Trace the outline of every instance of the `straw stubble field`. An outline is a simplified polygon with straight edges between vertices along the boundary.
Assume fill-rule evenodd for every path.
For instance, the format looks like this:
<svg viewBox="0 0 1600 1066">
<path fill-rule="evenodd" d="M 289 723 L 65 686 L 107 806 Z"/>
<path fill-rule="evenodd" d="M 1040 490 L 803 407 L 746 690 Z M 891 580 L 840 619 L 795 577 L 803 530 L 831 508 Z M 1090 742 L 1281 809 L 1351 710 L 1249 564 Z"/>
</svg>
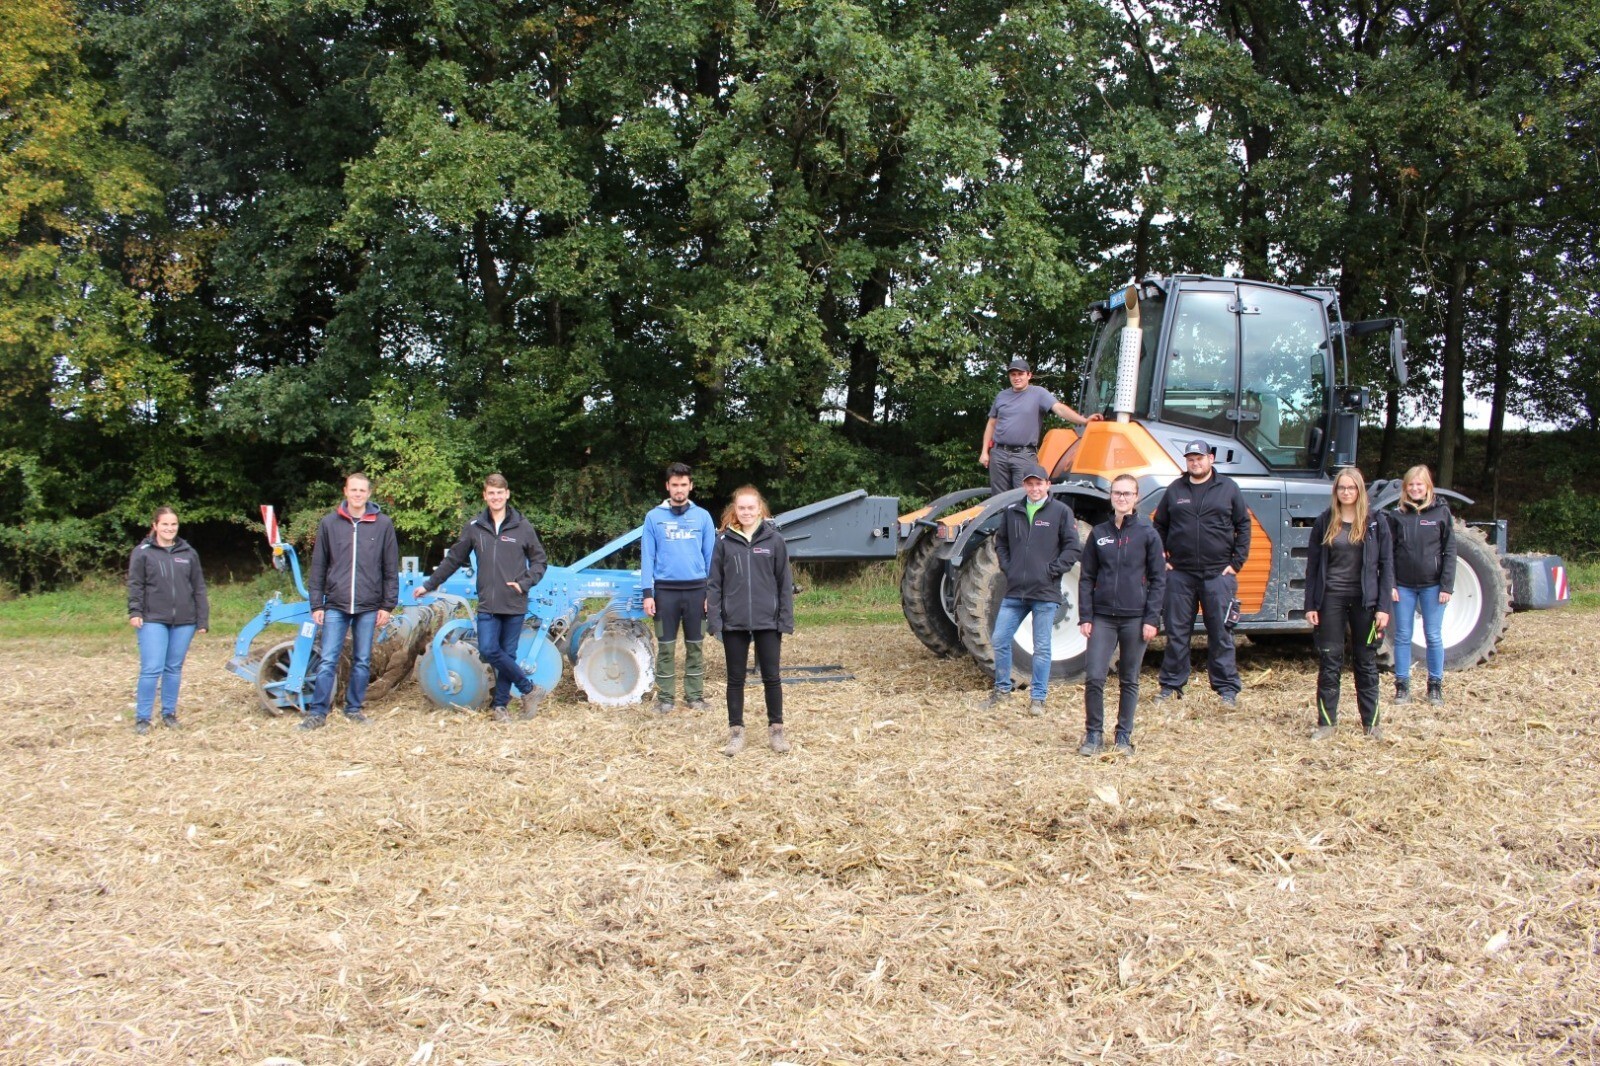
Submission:
<svg viewBox="0 0 1600 1066">
<path fill-rule="evenodd" d="M 803 631 L 785 647 L 790 663 L 844 663 L 859 681 L 789 688 L 792 755 L 767 752 L 759 723 L 744 756 L 721 758 L 722 710 L 663 718 L 584 706 L 565 688 L 537 722 L 507 726 L 426 710 L 413 685 L 378 705 L 365 731 L 339 721 L 309 737 L 259 714 L 245 686 L 220 670 L 226 641 L 205 637 L 190 658 L 185 732 L 135 738 L 128 724 L 132 642 L 71 648 L 12 643 L 0 671 L 9 719 L 0 838 L 0 1058 L 7 1062 L 589 1063 L 1172 1062 L 1593 1062 L 1600 1054 L 1600 799 L 1596 791 L 1600 648 L 1593 614 L 1520 616 L 1494 664 L 1451 679 L 1449 707 L 1388 708 L 1389 743 L 1368 744 L 1348 722 L 1333 744 L 1309 745 L 1311 662 L 1304 654 L 1243 651 L 1247 693 L 1238 712 L 1195 694 L 1170 713 L 1144 700 L 1135 759 L 1080 760 L 1081 688 L 1057 689 L 1047 719 L 977 709 L 985 681 L 970 663 L 932 660 L 901 625 Z"/>
</svg>

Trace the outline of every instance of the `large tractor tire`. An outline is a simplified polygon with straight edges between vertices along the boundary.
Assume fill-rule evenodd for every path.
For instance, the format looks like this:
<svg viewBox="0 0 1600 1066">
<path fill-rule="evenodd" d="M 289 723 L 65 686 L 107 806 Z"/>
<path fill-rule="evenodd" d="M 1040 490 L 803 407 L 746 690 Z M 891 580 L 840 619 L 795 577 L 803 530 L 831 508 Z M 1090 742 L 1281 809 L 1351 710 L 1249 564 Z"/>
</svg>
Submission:
<svg viewBox="0 0 1600 1066">
<path fill-rule="evenodd" d="M 1446 607 L 1442 628 L 1446 670 L 1466 670 L 1486 661 L 1492 655 L 1508 627 L 1511 613 L 1509 579 L 1494 549 L 1481 532 L 1456 521 L 1454 535 L 1458 555 L 1453 595 Z M 1425 675 L 1426 647 L 1420 612 L 1413 623 L 1413 680 L 1419 673 Z M 1392 664 L 1394 627 L 1391 623 L 1383 651 L 1384 662 Z"/>
<path fill-rule="evenodd" d="M 964 648 L 991 677 L 995 662 L 992 638 L 994 623 L 1006 585 L 992 536 L 984 541 L 962 565 L 956 588 L 956 619 Z M 1051 678 L 1054 682 L 1078 678 L 1086 671 L 1087 640 L 1080 632 L 1077 606 L 1080 565 L 1076 565 L 1062 577 L 1063 603 L 1051 632 Z M 1012 641 L 1012 678 L 1019 687 L 1028 685 L 1034 661 L 1031 618 L 1026 618 Z M 1087 523 L 1078 521 L 1079 540 L 1085 540 L 1090 532 Z"/>
<path fill-rule="evenodd" d="M 946 575 L 945 558 L 940 551 L 941 543 L 930 534 L 923 533 L 907 554 L 900 582 L 902 608 L 909 627 L 927 648 L 940 658 L 954 657 L 964 651 L 958 627 L 947 606 Z"/>
</svg>

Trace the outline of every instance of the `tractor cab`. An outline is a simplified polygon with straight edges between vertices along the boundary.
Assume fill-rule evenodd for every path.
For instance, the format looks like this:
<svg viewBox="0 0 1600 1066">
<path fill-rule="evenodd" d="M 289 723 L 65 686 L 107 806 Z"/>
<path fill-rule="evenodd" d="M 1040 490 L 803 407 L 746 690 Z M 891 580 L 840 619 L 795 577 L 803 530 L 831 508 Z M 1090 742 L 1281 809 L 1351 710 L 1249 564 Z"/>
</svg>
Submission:
<svg viewBox="0 0 1600 1066">
<path fill-rule="evenodd" d="M 1335 340 L 1343 336 L 1335 292 L 1321 288 L 1292 288 L 1234 279 L 1183 276 L 1148 278 L 1090 309 L 1098 329 L 1085 382 L 1082 409 L 1103 411 L 1107 419 L 1138 420 L 1181 466 L 1181 442 L 1198 436 L 1213 442 L 1230 474 L 1319 478 L 1331 467 L 1353 462 L 1357 406 L 1346 431 L 1341 415 L 1351 405 L 1335 383 Z M 1117 390 L 1131 323 L 1139 329 L 1137 366 L 1127 406 L 1119 409 Z"/>
</svg>

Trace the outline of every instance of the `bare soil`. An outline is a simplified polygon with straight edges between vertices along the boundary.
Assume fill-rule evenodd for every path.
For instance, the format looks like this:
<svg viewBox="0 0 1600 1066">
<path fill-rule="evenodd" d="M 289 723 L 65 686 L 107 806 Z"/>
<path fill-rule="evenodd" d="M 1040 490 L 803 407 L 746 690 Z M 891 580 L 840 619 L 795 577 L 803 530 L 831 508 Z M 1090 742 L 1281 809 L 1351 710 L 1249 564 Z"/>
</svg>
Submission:
<svg viewBox="0 0 1600 1066">
<path fill-rule="evenodd" d="M 0 689 L 10 716 L 0 769 L 0 1060 L 9 1063 L 486 1063 L 1593 1062 L 1600 1057 L 1600 627 L 1591 613 L 1519 616 L 1492 664 L 1448 678 L 1448 706 L 1385 707 L 1386 743 L 1362 739 L 1347 682 L 1346 721 L 1334 742 L 1311 745 L 1313 667 L 1309 653 L 1241 649 L 1247 692 L 1235 712 L 1196 690 L 1174 709 L 1156 708 L 1148 669 L 1134 759 L 1080 759 L 1081 687 L 1053 690 L 1048 718 L 977 709 L 988 683 L 970 662 L 933 660 L 901 625 L 803 631 L 785 646 L 789 663 L 843 663 L 858 681 L 787 687 L 791 755 L 766 751 L 759 689 L 751 689 L 749 749 L 724 759 L 720 650 L 711 650 L 713 709 L 662 717 L 577 703 L 568 681 L 535 722 L 510 725 L 428 709 L 411 683 L 374 706 L 365 730 L 337 720 L 313 735 L 261 714 L 248 687 L 224 671 L 228 639 L 203 637 L 190 657 L 180 733 L 131 731 L 132 642 L 77 647 L 12 641 L 0 663 Z"/>
</svg>

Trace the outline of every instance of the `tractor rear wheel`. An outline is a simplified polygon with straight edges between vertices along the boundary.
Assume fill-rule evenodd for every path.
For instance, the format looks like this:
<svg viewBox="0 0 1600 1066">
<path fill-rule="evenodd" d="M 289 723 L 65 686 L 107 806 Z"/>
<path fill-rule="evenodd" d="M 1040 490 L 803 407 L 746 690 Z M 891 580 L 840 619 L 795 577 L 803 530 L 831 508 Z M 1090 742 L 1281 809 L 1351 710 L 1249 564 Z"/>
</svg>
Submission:
<svg viewBox="0 0 1600 1066">
<path fill-rule="evenodd" d="M 991 677 L 995 661 L 992 637 L 995 618 L 1005 591 L 1005 577 L 1001 569 L 992 536 L 976 548 L 961 567 L 956 590 L 956 615 L 963 646 Z M 1051 631 L 1051 680 L 1058 681 L 1079 678 L 1086 670 L 1087 639 L 1080 634 L 1077 608 L 1079 564 L 1062 577 L 1063 602 Z M 1012 678 L 1019 686 L 1029 683 L 1034 659 L 1031 619 L 1025 619 L 1012 642 Z M 1079 520 L 1080 541 L 1087 538 L 1089 527 Z"/>
<path fill-rule="evenodd" d="M 900 584 L 900 590 L 903 613 L 911 630 L 926 647 L 940 658 L 952 657 L 964 651 L 959 630 L 946 605 L 946 570 L 945 559 L 940 551 L 941 544 L 932 534 L 924 533 L 907 553 Z"/>
<path fill-rule="evenodd" d="M 1457 563 L 1452 598 L 1446 606 L 1442 627 L 1446 669 L 1453 671 L 1469 669 L 1486 661 L 1492 655 L 1508 627 L 1511 614 L 1509 580 L 1496 552 L 1481 532 L 1457 520 L 1453 529 L 1457 552 Z M 1426 647 L 1422 621 L 1419 613 L 1413 628 L 1413 678 L 1427 671 L 1418 669 L 1425 663 Z M 1384 647 L 1384 659 L 1391 664 L 1395 627 L 1391 623 Z"/>
</svg>

